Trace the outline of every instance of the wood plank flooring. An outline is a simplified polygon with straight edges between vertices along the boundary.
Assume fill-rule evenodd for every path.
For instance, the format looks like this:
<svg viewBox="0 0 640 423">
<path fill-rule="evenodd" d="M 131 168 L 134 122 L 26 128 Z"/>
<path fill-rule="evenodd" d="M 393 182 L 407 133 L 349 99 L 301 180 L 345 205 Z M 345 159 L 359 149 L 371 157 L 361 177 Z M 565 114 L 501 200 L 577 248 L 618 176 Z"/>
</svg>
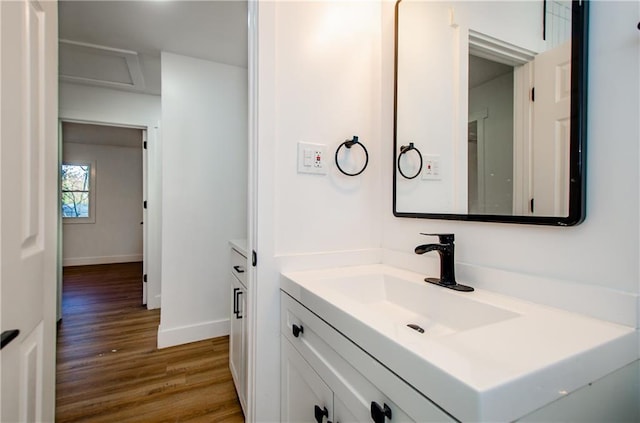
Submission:
<svg viewBox="0 0 640 423">
<path fill-rule="evenodd" d="M 56 422 L 243 422 L 244 418 L 236 395 L 228 365 L 228 337 L 224 337 L 158 350 L 156 340 L 160 316 L 159 310 L 150 311 L 141 305 L 141 262 L 107 265 L 68 267 L 64 269 L 62 320 L 58 327 L 56 401 Z"/>
</svg>

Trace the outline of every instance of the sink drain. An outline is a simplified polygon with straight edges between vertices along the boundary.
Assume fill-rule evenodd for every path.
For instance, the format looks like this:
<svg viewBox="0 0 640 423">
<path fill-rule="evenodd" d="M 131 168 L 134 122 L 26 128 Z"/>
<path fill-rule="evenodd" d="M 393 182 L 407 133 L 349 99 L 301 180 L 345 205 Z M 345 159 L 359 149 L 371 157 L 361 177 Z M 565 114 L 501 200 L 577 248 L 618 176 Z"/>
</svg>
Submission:
<svg viewBox="0 0 640 423">
<path fill-rule="evenodd" d="M 424 333 L 426 331 L 423 328 L 416 324 L 407 324 L 407 328 L 408 327 L 414 330 L 415 330 L 420 333 Z"/>
</svg>

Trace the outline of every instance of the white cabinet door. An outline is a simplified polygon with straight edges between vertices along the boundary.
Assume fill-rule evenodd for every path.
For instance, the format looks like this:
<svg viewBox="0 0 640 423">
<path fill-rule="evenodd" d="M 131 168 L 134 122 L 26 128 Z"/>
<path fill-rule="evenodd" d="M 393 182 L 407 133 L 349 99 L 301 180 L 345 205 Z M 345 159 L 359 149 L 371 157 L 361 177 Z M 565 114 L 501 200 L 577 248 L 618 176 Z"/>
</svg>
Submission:
<svg viewBox="0 0 640 423">
<path fill-rule="evenodd" d="M 230 369 L 243 410 L 245 409 L 246 393 L 246 365 L 245 336 L 245 296 L 245 290 L 238 279 L 231 274 L 231 304 L 230 327 L 230 346 L 229 344 Z"/>
<path fill-rule="evenodd" d="M 366 422 L 373 422 L 371 408 L 374 401 L 383 411 L 385 404 L 390 409 L 391 419 L 379 417 L 379 421 L 394 422 L 445 422 L 454 420 L 435 405 L 361 349 L 314 314 L 300 303 L 283 292 L 281 296 L 281 306 L 282 370 L 282 399 L 283 403 L 282 412 L 284 421 L 308 421 L 297 415 L 290 419 L 285 418 L 285 410 L 294 407 L 292 396 L 296 394 L 298 388 L 292 389 L 285 373 L 285 366 L 291 366 L 284 357 L 288 350 L 294 350 L 300 361 L 306 365 L 314 376 L 333 393 L 333 418 L 328 418 L 335 423 Z M 309 404 L 304 406 L 304 410 L 313 409 L 314 405 Z"/>
<path fill-rule="evenodd" d="M 306 422 L 313 423 L 318 421 L 325 422 L 333 420 L 333 394 L 330 389 L 285 337 L 281 335 L 281 421 L 300 423 Z M 320 419 L 316 419 L 316 412 L 326 411 L 325 415 Z"/>
<path fill-rule="evenodd" d="M 359 410 L 355 410 L 355 413 L 351 410 L 336 396 L 334 399 L 334 415 L 337 423 L 354 423 L 365 422 L 370 421 L 370 416 L 366 413 L 358 413 Z"/>
<path fill-rule="evenodd" d="M 336 423 L 369 422 L 374 421 L 371 410 L 374 402 L 380 411 L 388 408 L 391 418 L 379 413 L 377 421 L 393 422 L 438 421 L 443 420 L 433 420 L 429 417 L 422 415 L 420 419 L 410 417 L 407 413 L 391 400 L 381 390 L 389 387 L 376 387 L 362 374 L 355 369 L 348 363 L 337 356 L 325 356 L 326 361 L 332 364 L 325 370 L 336 372 L 335 377 L 331 377 L 331 388 L 334 393 L 334 414 Z M 325 378 L 324 372 L 319 373 Z"/>
</svg>

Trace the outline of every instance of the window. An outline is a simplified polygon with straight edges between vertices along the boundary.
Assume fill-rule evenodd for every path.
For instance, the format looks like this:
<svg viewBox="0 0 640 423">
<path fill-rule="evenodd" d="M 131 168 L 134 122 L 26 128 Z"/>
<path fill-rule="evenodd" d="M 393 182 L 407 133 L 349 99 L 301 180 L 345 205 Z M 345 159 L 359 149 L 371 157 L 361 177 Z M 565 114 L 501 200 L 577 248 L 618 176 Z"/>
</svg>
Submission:
<svg viewBox="0 0 640 423">
<path fill-rule="evenodd" d="M 88 223 L 95 223 L 95 217 L 94 208 L 95 165 L 91 163 L 68 163 L 61 166 L 61 206 L 62 216 L 65 222 Z"/>
</svg>

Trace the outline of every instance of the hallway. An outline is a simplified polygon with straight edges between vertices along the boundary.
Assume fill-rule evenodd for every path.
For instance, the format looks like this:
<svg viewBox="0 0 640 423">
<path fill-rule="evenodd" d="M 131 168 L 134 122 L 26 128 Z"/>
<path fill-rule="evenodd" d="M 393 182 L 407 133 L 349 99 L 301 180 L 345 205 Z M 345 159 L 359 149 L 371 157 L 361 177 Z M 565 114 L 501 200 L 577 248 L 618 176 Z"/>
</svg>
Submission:
<svg viewBox="0 0 640 423">
<path fill-rule="evenodd" d="M 62 319 L 58 326 L 56 398 L 56 422 L 244 422 L 228 366 L 228 337 L 222 337 L 160 350 L 156 349 L 157 330 L 160 318 L 160 310 L 148 310 L 140 304 L 142 263 L 125 263 L 121 264 L 70 267 L 64 268 Z"/>
</svg>

